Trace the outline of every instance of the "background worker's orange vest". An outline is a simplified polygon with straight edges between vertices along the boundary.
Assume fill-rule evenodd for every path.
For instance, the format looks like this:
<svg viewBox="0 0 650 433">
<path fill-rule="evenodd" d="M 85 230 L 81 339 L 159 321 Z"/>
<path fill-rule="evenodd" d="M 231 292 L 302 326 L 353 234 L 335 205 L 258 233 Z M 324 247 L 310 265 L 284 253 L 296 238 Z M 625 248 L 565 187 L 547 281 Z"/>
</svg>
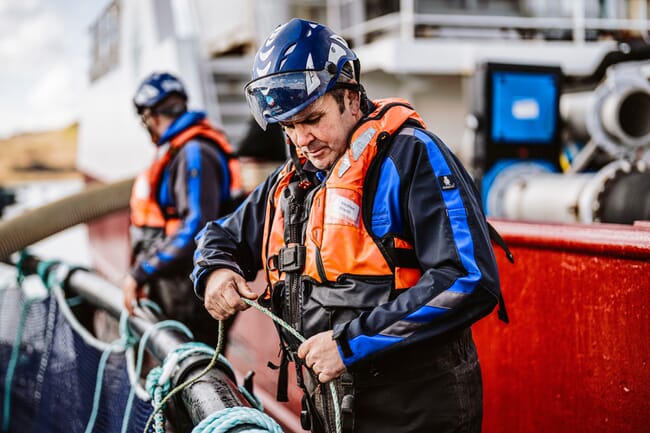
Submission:
<svg viewBox="0 0 650 433">
<path fill-rule="evenodd" d="M 150 167 L 139 175 L 135 180 L 130 199 L 131 219 L 131 224 L 137 227 L 161 228 L 168 235 L 176 231 L 180 222 L 174 208 L 162 210 L 159 205 L 156 196 L 163 172 L 175 154 L 188 142 L 193 138 L 200 137 L 207 139 L 216 146 L 227 158 L 230 177 L 230 184 L 229 188 L 231 197 L 241 194 L 242 184 L 239 162 L 233 155 L 231 147 L 223 133 L 211 127 L 206 119 L 186 129 L 170 140 L 169 144 L 159 148 L 159 153 Z M 169 214 L 173 217 L 164 217 Z"/>
</svg>

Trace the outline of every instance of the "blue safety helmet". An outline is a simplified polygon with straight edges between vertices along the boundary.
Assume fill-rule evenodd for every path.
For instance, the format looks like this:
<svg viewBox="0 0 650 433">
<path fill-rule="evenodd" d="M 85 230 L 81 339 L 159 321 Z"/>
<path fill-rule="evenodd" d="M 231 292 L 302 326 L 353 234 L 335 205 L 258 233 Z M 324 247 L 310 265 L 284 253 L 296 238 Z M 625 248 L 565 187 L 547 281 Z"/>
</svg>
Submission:
<svg viewBox="0 0 650 433">
<path fill-rule="evenodd" d="M 354 63 L 354 75 L 358 83 L 359 71 L 357 56 L 348 46 L 345 40 L 322 24 L 295 18 L 274 31 L 258 51 L 254 61 L 252 79 L 245 87 L 245 92 L 250 109 L 257 123 L 265 130 L 268 123 L 277 123 L 295 115 L 335 86 L 346 62 Z"/>
<path fill-rule="evenodd" d="M 145 109 L 152 108 L 172 94 L 176 94 L 182 97 L 187 101 L 187 94 L 183 84 L 178 78 L 168 73 L 152 73 L 146 78 L 141 83 L 137 90 L 133 100 L 135 106 L 138 114 L 142 114 Z"/>
</svg>

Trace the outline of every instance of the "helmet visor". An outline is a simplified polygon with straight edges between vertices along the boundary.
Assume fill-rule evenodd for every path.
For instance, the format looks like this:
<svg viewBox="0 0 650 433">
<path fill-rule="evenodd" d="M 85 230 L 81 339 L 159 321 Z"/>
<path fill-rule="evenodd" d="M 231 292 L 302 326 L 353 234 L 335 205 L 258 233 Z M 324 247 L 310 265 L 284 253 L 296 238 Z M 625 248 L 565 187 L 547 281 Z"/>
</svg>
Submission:
<svg viewBox="0 0 650 433">
<path fill-rule="evenodd" d="M 336 76 L 324 68 L 323 70 L 307 70 L 286 72 L 265 76 L 249 82 L 244 89 L 250 109 L 255 119 L 260 126 L 265 130 L 268 123 L 275 123 L 285 120 L 301 111 L 319 97 L 323 95 L 335 81 Z"/>
</svg>

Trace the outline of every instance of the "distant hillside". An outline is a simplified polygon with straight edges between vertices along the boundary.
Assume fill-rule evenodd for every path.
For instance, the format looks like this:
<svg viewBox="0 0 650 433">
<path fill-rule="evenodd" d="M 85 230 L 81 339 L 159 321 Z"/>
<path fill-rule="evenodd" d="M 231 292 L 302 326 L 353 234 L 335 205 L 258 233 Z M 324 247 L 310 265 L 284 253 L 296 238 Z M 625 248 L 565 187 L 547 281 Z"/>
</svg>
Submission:
<svg viewBox="0 0 650 433">
<path fill-rule="evenodd" d="M 76 159 L 78 125 L 76 123 L 59 130 L 19 134 L 7 139 L 0 139 L 0 185 L 22 181 L 71 178 L 81 176 L 75 167 Z"/>
</svg>

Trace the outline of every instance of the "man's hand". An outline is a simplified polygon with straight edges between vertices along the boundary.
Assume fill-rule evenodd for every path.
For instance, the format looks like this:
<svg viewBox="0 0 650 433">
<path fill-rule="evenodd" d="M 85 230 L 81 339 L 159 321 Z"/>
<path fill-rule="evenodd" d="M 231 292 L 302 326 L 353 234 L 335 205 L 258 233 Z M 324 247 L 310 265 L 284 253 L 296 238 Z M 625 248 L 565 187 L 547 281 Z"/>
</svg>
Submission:
<svg viewBox="0 0 650 433">
<path fill-rule="evenodd" d="M 210 315 L 217 320 L 224 320 L 249 307 L 241 298 L 243 297 L 254 301 L 258 297 L 250 288 L 244 278 L 237 273 L 229 269 L 223 268 L 214 271 L 208 276 L 205 287 L 204 306 Z"/>
<path fill-rule="evenodd" d="M 330 330 L 316 334 L 302 343 L 298 349 L 298 355 L 314 373 L 317 377 L 320 383 L 326 383 L 340 376 L 345 370 L 345 366 L 340 356 L 336 342 L 332 339 L 333 331 Z"/>
<path fill-rule="evenodd" d="M 124 305 L 130 316 L 134 314 L 134 307 L 135 301 L 146 298 L 146 294 L 144 291 L 142 286 L 138 284 L 134 278 L 130 275 L 127 275 L 124 280 L 123 285 Z"/>
</svg>

